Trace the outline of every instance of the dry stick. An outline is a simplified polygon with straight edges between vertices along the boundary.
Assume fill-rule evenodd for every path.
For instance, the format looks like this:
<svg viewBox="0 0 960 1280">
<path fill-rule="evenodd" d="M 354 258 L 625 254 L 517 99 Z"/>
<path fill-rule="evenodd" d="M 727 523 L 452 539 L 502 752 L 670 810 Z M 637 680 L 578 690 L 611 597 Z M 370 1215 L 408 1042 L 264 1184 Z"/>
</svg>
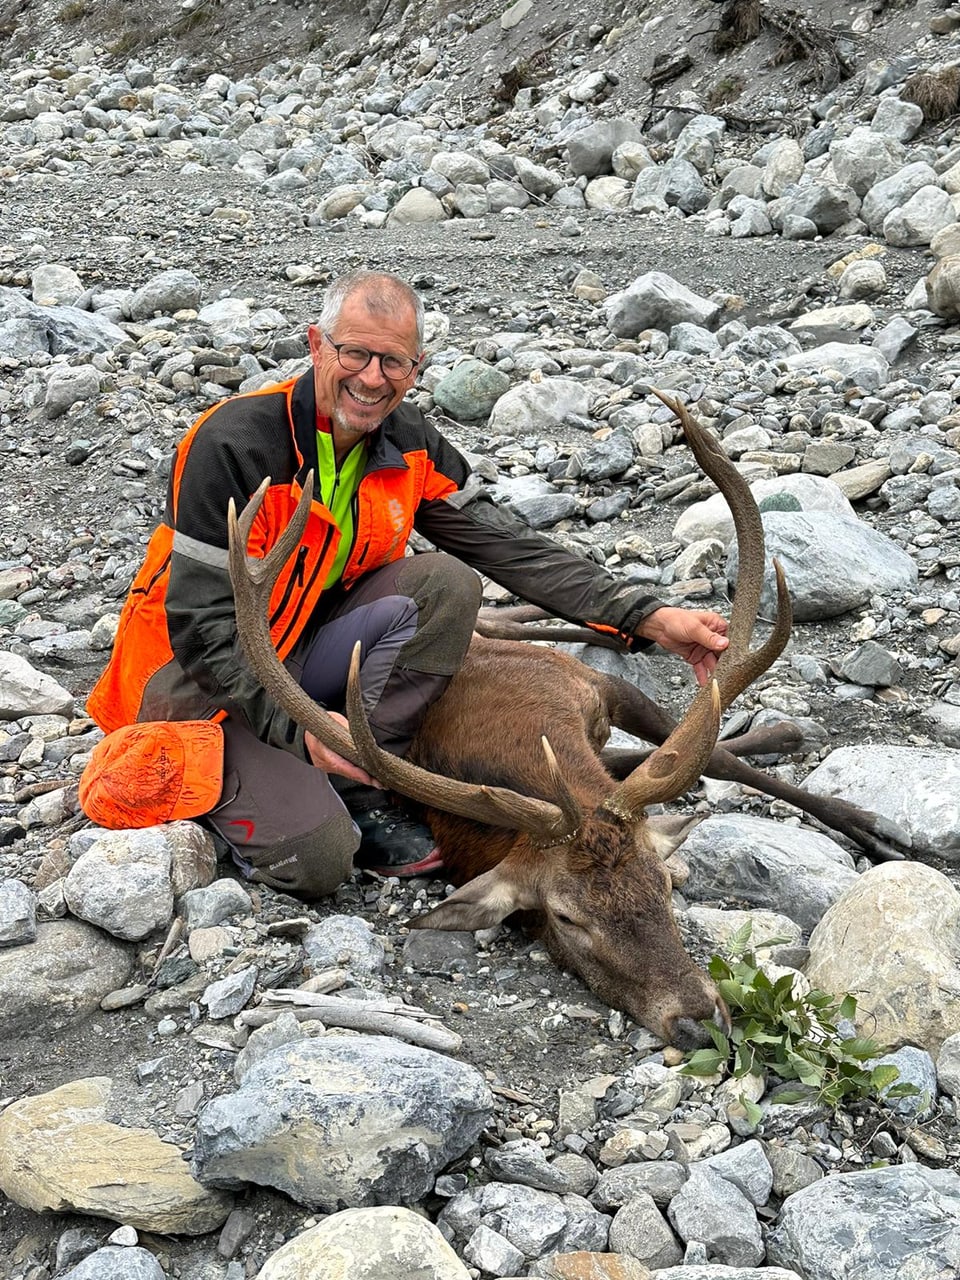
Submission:
<svg viewBox="0 0 960 1280">
<path fill-rule="evenodd" d="M 458 1053 L 462 1046 L 462 1037 L 444 1027 L 427 1025 L 409 1018 L 365 1008 L 363 1004 L 334 999 L 329 1002 L 308 1007 L 297 1007 L 289 1011 L 300 1021 L 320 1020 L 327 1026 L 385 1035 L 442 1053 Z M 255 1028 L 263 1026 L 275 1020 L 284 1010 L 280 1007 L 265 1008 L 261 1005 L 256 1009 L 244 1011 L 238 1018 L 242 1025 Z"/>
<path fill-rule="evenodd" d="M 299 989 L 282 988 L 264 990 L 259 1004 L 268 1006 L 292 1004 L 315 1008 L 328 1003 L 338 1008 L 350 1008 L 392 1015 L 397 1014 L 417 1020 L 440 1021 L 436 1016 L 417 1006 L 408 1005 L 388 997 L 370 1000 L 354 999 L 349 996 L 328 996 L 320 987 L 314 991 Z"/>
<path fill-rule="evenodd" d="M 162 963 L 172 952 L 178 944 L 183 934 L 184 928 L 183 918 L 178 916 L 172 922 L 163 945 L 151 970 L 149 981 L 153 981 Z"/>
</svg>

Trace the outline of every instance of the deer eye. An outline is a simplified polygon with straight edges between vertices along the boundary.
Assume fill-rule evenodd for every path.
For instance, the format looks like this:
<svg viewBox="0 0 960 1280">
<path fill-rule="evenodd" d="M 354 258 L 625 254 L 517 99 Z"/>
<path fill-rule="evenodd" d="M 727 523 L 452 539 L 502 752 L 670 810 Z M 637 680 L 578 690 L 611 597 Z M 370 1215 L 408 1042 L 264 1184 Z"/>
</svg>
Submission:
<svg viewBox="0 0 960 1280">
<path fill-rule="evenodd" d="M 580 923 L 562 910 L 552 909 L 553 919 L 560 925 L 572 928 L 584 928 Z"/>
</svg>

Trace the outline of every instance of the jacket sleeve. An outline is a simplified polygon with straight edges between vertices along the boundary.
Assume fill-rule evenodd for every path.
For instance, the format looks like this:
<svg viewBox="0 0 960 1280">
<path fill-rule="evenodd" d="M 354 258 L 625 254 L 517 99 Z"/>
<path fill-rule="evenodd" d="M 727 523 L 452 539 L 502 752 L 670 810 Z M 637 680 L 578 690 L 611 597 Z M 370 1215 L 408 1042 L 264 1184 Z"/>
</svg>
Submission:
<svg viewBox="0 0 960 1280">
<path fill-rule="evenodd" d="M 602 631 L 615 632 L 631 645 L 644 644 L 634 634 L 637 625 L 663 603 L 640 588 L 623 582 L 602 567 L 571 552 L 530 528 L 507 507 L 495 505 L 483 491 L 466 489 L 440 500 L 422 503 L 417 513 L 416 528 L 439 548 L 456 556 L 516 595 L 558 617 Z"/>
<path fill-rule="evenodd" d="M 181 668 L 196 683 L 213 705 L 245 720 L 251 729 L 262 741 L 305 757 L 303 730 L 268 696 L 246 662 L 238 636 L 232 586 L 228 568 L 227 506 L 232 497 L 239 512 L 270 469 L 277 475 L 276 460 L 259 457 L 252 451 L 236 447 L 230 437 L 242 443 L 244 424 L 235 411 L 221 423 L 209 420 L 194 438 L 180 474 L 173 519 L 174 537 L 165 607 L 170 644 Z"/>
</svg>

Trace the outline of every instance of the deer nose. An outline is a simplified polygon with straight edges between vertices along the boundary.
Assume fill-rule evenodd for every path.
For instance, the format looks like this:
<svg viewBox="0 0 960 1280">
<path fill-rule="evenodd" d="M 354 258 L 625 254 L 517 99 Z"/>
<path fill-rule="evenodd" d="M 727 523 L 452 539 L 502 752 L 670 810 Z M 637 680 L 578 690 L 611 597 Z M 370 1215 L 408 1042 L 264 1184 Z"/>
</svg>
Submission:
<svg viewBox="0 0 960 1280">
<path fill-rule="evenodd" d="M 709 1047 L 714 1043 L 703 1021 L 687 1016 L 676 1018 L 669 1042 L 686 1053 L 696 1049 Z M 710 1021 L 726 1034 L 731 1030 L 731 1024 L 728 1010 L 724 1002 L 718 997 Z"/>
<path fill-rule="evenodd" d="M 690 1052 L 697 1049 L 709 1047 L 712 1041 L 702 1022 L 687 1017 L 677 1018 L 670 1040 L 671 1044 L 684 1052 Z"/>
</svg>

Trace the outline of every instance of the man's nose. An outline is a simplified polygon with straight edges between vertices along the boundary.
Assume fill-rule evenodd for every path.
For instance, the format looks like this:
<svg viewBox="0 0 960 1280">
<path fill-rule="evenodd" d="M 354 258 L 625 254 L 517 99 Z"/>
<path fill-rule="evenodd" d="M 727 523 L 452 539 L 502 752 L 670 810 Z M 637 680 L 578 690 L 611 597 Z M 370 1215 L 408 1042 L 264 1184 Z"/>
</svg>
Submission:
<svg viewBox="0 0 960 1280">
<path fill-rule="evenodd" d="M 363 381 L 365 385 L 372 386 L 380 386 L 386 379 L 381 366 L 381 361 L 382 357 L 376 354 L 372 354 L 371 359 L 364 369 L 360 371 L 358 375 Z"/>
</svg>

